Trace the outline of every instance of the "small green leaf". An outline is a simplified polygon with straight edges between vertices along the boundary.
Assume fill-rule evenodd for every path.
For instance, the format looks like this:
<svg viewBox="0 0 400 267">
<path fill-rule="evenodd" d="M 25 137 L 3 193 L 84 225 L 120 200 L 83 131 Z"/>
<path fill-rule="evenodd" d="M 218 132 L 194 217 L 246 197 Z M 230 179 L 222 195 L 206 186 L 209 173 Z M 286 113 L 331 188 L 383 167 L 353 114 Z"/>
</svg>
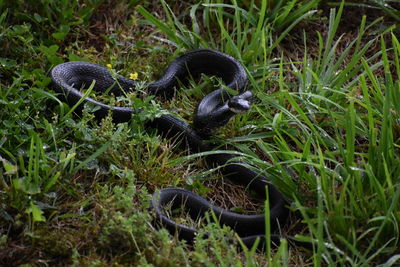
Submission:
<svg viewBox="0 0 400 267">
<path fill-rule="evenodd" d="M 43 215 L 43 211 L 35 204 L 31 201 L 30 206 L 26 211 L 26 213 L 31 214 L 34 222 L 42 222 L 46 221 L 45 217 Z"/>
<path fill-rule="evenodd" d="M 35 20 L 39 23 L 43 22 L 47 20 L 48 20 L 48 19 L 41 16 L 37 13 L 34 13 L 34 16 L 33 16 Z"/>
<path fill-rule="evenodd" d="M 59 31 L 55 33 L 52 34 L 52 37 L 58 40 L 62 40 L 61 41 L 65 40 L 66 37 L 70 31 L 70 27 L 67 25 L 61 25 Z"/>
<path fill-rule="evenodd" d="M 18 169 L 17 166 L 16 166 L 12 164 L 8 161 L 0 156 L 0 161 L 2 161 L 4 169 L 6 170 L 6 173 L 5 174 L 9 175 L 16 174 Z"/>
<path fill-rule="evenodd" d="M 17 63 L 16 62 L 15 60 L 4 58 L 0 58 L 0 67 L 7 68 L 9 69 L 15 67 Z"/>
<path fill-rule="evenodd" d="M 238 213 L 242 213 L 244 212 L 244 208 L 241 206 L 236 206 L 234 207 L 233 207 L 229 210 L 232 212 Z"/>
<path fill-rule="evenodd" d="M 59 46 L 57 45 L 52 45 L 48 47 L 47 47 L 43 45 L 42 44 L 39 48 L 39 50 L 45 54 L 46 56 L 47 57 L 54 56 L 58 50 L 59 48 Z"/>
<path fill-rule="evenodd" d="M 69 61 L 88 61 L 90 60 L 84 57 L 81 57 L 77 55 L 72 53 L 73 54 L 69 54 L 68 57 Z"/>
</svg>

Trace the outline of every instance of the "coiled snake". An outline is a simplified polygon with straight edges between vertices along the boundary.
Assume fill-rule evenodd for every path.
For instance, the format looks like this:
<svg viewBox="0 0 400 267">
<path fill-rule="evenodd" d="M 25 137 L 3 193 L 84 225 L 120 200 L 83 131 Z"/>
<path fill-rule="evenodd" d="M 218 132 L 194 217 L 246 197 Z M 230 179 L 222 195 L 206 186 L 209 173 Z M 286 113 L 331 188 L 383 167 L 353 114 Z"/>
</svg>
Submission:
<svg viewBox="0 0 400 267">
<path fill-rule="evenodd" d="M 162 77 L 148 86 L 149 94 L 160 95 L 170 99 L 179 87 L 179 82 L 186 82 L 190 76 L 195 76 L 200 74 L 213 75 L 221 78 L 228 88 L 238 91 L 238 95 L 233 96 L 226 90 L 222 88 L 214 91 L 204 97 L 198 105 L 193 118 L 193 129 L 183 121 L 171 115 L 163 115 L 150 121 L 146 122 L 146 126 L 154 128 L 161 134 L 167 137 L 182 137 L 191 152 L 203 152 L 213 150 L 213 146 L 205 141 L 213 129 L 220 127 L 227 123 L 231 117 L 238 113 L 245 112 L 250 108 L 251 91 L 244 91 L 247 83 L 247 75 L 240 63 L 230 56 L 214 50 L 202 49 L 188 52 L 174 60 L 169 66 Z M 265 214 L 251 215 L 246 215 L 234 213 L 213 205 L 203 198 L 187 190 L 180 188 L 166 188 L 153 195 L 151 206 L 155 212 L 155 221 L 166 228 L 172 233 L 178 232 L 179 238 L 192 242 L 197 233 L 196 229 L 177 223 L 167 217 L 164 208 L 167 204 L 172 202 L 172 208 L 184 205 L 191 217 L 196 219 L 212 209 L 220 223 L 231 227 L 248 247 L 252 246 L 257 238 L 261 238 L 262 247 L 265 233 Z M 56 91 L 66 98 L 67 104 L 74 105 L 85 95 L 79 89 L 89 86 L 95 79 L 95 91 L 104 92 L 111 88 L 110 92 L 117 96 L 128 90 L 134 89 L 137 85 L 135 81 L 119 76 L 115 78 L 110 74 L 107 68 L 92 63 L 82 62 L 69 62 L 55 66 L 51 72 L 52 82 Z M 236 156 L 225 153 L 206 155 L 206 161 L 212 166 L 220 166 L 221 174 L 236 183 L 243 184 L 264 198 L 267 184 L 270 203 L 270 219 L 271 231 L 284 224 L 288 216 L 288 212 L 285 201 L 282 195 L 274 186 L 269 183 L 267 178 L 232 160 Z M 129 121 L 133 113 L 141 111 L 125 107 L 111 107 L 95 100 L 87 97 L 83 102 L 90 102 L 98 106 L 95 116 L 99 119 L 105 117 L 111 111 L 113 121 L 117 123 Z M 271 240 L 279 242 L 280 235 L 272 235 Z"/>
</svg>

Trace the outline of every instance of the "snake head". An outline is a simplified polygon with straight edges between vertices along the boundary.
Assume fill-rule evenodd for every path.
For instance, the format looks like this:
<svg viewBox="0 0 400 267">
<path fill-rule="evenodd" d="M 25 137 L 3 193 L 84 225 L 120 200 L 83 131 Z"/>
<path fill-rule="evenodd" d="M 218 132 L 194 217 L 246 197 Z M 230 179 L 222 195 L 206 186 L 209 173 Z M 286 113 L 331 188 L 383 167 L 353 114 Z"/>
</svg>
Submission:
<svg viewBox="0 0 400 267">
<path fill-rule="evenodd" d="M 238 114 L 246 113 L 250 108 L 252 95 L 251 91 L 246 91 L 236 96 L 233 96 L 228 102 L 228 106 L 231 111 Z"/>
</svg>

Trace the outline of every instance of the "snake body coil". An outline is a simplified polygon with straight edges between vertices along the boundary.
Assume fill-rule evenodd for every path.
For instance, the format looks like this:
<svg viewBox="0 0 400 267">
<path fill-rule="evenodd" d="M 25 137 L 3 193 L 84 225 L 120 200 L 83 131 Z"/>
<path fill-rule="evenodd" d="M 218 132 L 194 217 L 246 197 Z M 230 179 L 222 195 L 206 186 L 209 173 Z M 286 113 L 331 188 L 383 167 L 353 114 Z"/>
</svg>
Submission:
<svg viewBox="0 0 400 267">
<path fill-rule="evenodd" d="M 179 82 L 186 82 L 189 77 L 201 74 L 212 75 L 220 77 L 227 87 L 238 91 L 239 95 L 233 96 L 226 90 L 222 88 L 214 91 L 203 98 L 196 108 L 193 121 L 194 129 L 176 117 L 169 115 L 164 115 L 148 122 L 146 126 L 154 128 L 161 134 L 167 137 L 182 137 L 192 152 L 203 152 L 212 150 L 213 146 L 205 142 L 205 138 L 210 135 L 212 130 L 227 123 L 230 118 L 238 113 L 249 110 L 251 91 L 244 91 L 247 81 L 247 76 L 241 64 L 231 57 L 220 52 L 206 49 L 188 52 L 171 63 L 162 77 L 148 86 L 148 93 L 156 95 L 160 95 L 168 98 L 172 97 L 179 86 Z M 179 188 L 168 188 L 154 194 L 151 205 L 155 212 L 157 222 L 172 232 L 177 231 L 181 238 L 192 242 L 198 230 L 177 223 L 166 216 L 164 206 L 171 202 L 173 207 L 185 206 L 192 218 L 196 218 L 211 210 L 216 214 L 222 224 L 228 225 L 237 232 L 247 246 L 251 246 L 258 236 L 263 238 L 265 230 L 265 219 L 264 214 L 252 215 L 243 215 L 227 211 L 211 204 L 201 197 L 189 191 Z M 136 82 L 120 76 L 114 78 L 106 68 L 92 63 L 82 62 L 68 62 L 54 67 L 51 72 L 52 81 L 56 91 L 62 94 L 70 105 L 74 105 L 80 101 L 84 94 L 80 92 L 80 88 L 86 88 L 95 80 L 94 90 L 98 92 L 104 92 L 109 89 L 111 93 L 117 96 L 136 87 Z M 285 222 L 288 214 L 282 194 L 272 185 L 268 182 L 267 178 L 245 167 L 242 163 L 233 161 L 234 155 L 225 153 L 206 155 L 207 162 L 212 166 L 219 166 L 222 175 L 237 183 L 243 184 L 264 198 L 267 184 L 270 203 L 270 222 L 272 231 L 279 225 Z M 142 111 L 124 107 L 111 107 L 95 100 L 87 97 L 83 102 L 89 102 L 99 107 L 94 116 L 100 119 L 104 117 L 111 111 L 113 119 L 116 123 L 129 121 L 133 113 Z M 272 236 L 272 240 L 279 241 L 279 236 Z"/>
</svg>

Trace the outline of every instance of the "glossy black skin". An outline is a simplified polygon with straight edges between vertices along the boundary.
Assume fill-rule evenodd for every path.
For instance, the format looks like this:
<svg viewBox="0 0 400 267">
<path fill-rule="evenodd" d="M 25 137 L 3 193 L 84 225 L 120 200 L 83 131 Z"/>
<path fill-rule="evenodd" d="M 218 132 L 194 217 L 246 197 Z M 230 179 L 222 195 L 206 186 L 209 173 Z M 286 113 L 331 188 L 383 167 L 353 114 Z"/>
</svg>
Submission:
<svg viewBox="0 0 400 267">
<path fill-rule="evenodd" d="M 162 77 L 148 86 L 148 93 L 169 98 L 173 96 L 180 82 L 186 82 L 189 77 L 201 74 L 214 75 L 221 78 L 227 87 L 238 91 L 239 96 L 232 96 L 223 88 L 213 91 L 202 99 L 196 109 L 193 121 L 194 129 L 176 117 L 169 115 L 164 115 L 146 123 L 147 126 L 155 129 L 162 135 L 170 138 L 177 137 L 184 142 L 192 152 L 203 152 L 212 150 L 215 146 L 208 143 L 205 138 L 210 135 L 212 130 L 226 124 L 230 118 L 238 112 L 245 112 L 250 106 L 251 92 L 245 90 L 247 82 L 247 76 L 241 64 L 231 57 L 220 52 L 206 49 L 188 52 L 175 60 L 171 63 Z M 244 215 L 231 212 L 215 206 L 196 194 L 181 188 L 167 188 L 153 195 L 151 205 L 155 213 L 156 223 L 166 228 L 172 232 L 178 231 L 180 238 L 192 242 L 198 230 L 177 223 L 169 219 L 166 215 L 163 206 L 172 201 L 174 206 L 184 204 L 193 218 L 204 215 L 206 211 L 213 210 L 221 223 L 229 226 L 236 231 L 246 245 L 250 247 L 258 237 L 264 239 L 265 229 L 265 221 L 264 214 L 252 215 Z M 120 76 L 117 77 L 118 84 L 106 68 L 93 63 L 81 62 L 70 62 L 55 66 L 50 73 L 55 90 L 65 97 L 68 104 L 74 105 L 83 97 L 83 93 L 79 91 L 82 87 L 87 88 L 96 79 L 94 90 L 102 93 L 111 87 L 111 91 L 116 96 L 121 95 L 122 91 L 135 90 L 136 82 Z M 221 153 L 206 156 L 206 160 L 211 167 L 220 166 L 222 175 L 237 183 L 246 185 L 248 189 L 253 191 L 265 198 L 265 190 L 268 190 L 270 202 L 271 231 L 277 230 L 278 226 L 284 224 L 288 216 L 288 209 L 285 207 L 286 203 L 281 193 L 269 182 L 267 178 L 249 169 L 239 162 L 233 161 L 234 155 Z M 83 102 L 89 102 L 100 107 L 95 113 L 96 118 L 101 119 L 111 112 L 114 122 L 118 123 L 130 121 L 132 113 L 141 111 L 125 107 L 111 107 L 87 97 Z M 272 241 L 279 242 L 280 235 L 272 235 Z M 78 109 L 84 108 L 82 103 Z"/>
</svg>

